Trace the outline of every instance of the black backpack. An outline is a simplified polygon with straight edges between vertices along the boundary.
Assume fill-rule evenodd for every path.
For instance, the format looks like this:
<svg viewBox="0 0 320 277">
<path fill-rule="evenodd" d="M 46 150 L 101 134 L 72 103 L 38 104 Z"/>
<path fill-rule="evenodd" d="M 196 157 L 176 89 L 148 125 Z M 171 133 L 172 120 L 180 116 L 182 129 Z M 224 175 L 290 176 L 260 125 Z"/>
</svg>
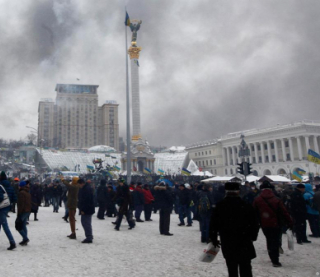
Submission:
<svg viewBox="0 0 320 277">
<path fill-rule="evenodd" d="M 204 215 L 210 212 L 210 208 L 211 208 L 210 202 L 208 196 L 206 194 L 202 194 L 199 200 L 199 202 L 198 209 L 200 214 Z"/>
</svg>

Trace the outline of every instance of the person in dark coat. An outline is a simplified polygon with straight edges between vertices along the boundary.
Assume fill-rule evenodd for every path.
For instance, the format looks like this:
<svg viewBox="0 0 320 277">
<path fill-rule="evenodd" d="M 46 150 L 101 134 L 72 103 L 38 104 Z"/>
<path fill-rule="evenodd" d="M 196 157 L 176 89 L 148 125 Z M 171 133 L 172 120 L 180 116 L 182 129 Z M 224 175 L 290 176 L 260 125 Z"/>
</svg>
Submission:
<svg viewBox="0 0 320 277">
<path fill-rule="evenodd" d="M 112 185 L 108 185 L 107 190 L 106 207 L 106 213 L 107 217 L 116 217 L 117 213 L 114 201 L 113 202 L 113 197 L 114 199 L 116 193 L 115 192 Z"/>
<path fill-rule="evenodd" d="M 117 188 L 116 194 L 114 198 L 114 200 L 119 207 L 118 216 L 116 222 L 111 222 L 116 225 L 114 229 L 117 231 L 121 230 L 120 229 L 121 224 L 123 216 L 125 216 L 129 225 L 129 230 L 131 230 L 135 227 L 135 223 L 133 219 L 132 220 L 132 215 L 133 203 L 129 188 L 124 182 L 125 181 L 121 180 L 118 187 Z"/>
<path fill-rule="evenodd" d="M 7 177 L 4 171 L 2 171 L 0 175 L 0 184 L 2 187 L 0 190 L 0 203 L 4 200 L 5 194 L 6 192 L 9 198 L 10 202 L 11 203 L 16 203 L 17 201 L 17 196 L 14 189 L 11 185 L 9 181 L 8 182 Z M 8 225 L 7 221 L 7 217 L 9 210 L 10 212 L 11 206 L 9 205 L 6 207 L 0 208 L 0 231 L 2 227 L 9 241 L 10 245 L 10 247 L 6 249 L 8 250 L 12 250 L 16 248 L 16 244 Z"/>
<path fill-rule="evenodd" d="M 214 204 L 212 195 L 209 191 L 209 185 L 199 185 L 199 190 L 197 194 L 198 199 L 197 200 L 198 205 L 197 207 L 199 218 L 201 234 L 201 242 L 206 243 L 210 242 L 209 241 L 209 232 L 210 222 L 212 210 Z"/>
<path fill-rule="evenodd" d="M 133 198 L 134 202 L 135 214 L 136 222 L 143 222 L 145 221 L 141 220 L 141 214 L 144 208 L 145 200 L 145 199 L 142 188 L 142 184 L 140 183 L 139 182 L 133 192 Z"/>
<path fill-rule="evenodd" d="M 77 177 L 73 177 L 71 183 L 67 180 L 62 180 L 68 191 L 67 192 L 68 196 L 67 197 L 67 205 L 69 216 L 69 221 L 71 230 L 71 234 L 67 236 L 68 238 L 72 239 L 76 239 L 76 221 L 75 219 L 76 211 L 78 204 L 78 199 L 79 189 L 80 187 L 78 183 L 79 178 Z"/>
<path fill-rule="evenodd" d="M 163 182 L 160 183 L 160 184 L 154 187 L 155 193 L 155 207 L 160 210 L 159 221 L 159 230 L 161 235 L 170 236 L 174 235 L 168 231 L 170 231 L 170 216 L 173 209 L 173 205 L 174 201 L 173 195 L 170 190 L 168 186 Z"/>
<path fill-rule="evenodd" d="M 105 219 L 104 216 L 106 208 L 107 201 L 107 197 L 108 191 L 106 184 L 106 180 L 103 179 L 100 181 L 100 185 L 97 190 L 97 199 L 99 207 L 97 218 L 103 220 Z"/>
<path fill-rule="evenodd" d="M 238 277 L 238 271 L 240 271 L 240 277 L 253 277 L 252 273 L 251 260 L 255 258 L 256 254 L 253 242 L 257 239 L 259 228 L 255 212 L 252 206 L 246 203 L 239 197 L 240 189 L 240 184 L 235 182 L 230 182 L 225 184 L 226 197 L 220 202 L 216 206 L 212 214 L 210 224 L 210 238 L 214 246 L 219 246 L 218 235 L 220 235 L 222 253 L 225 259 L 229 274 L 229 277 Z"/>
<path fill-rule="evenodd" d="M 279 250 L 281 246 L 281 240 L 283 223 L 291 229 L 293 228 L 293 223 L 291 218 L 289 214 L 281 200 L 274 195 L 271 184 L 267 181 L 264 181 L 260 188 L 262 191 L 260 195 L 254 200 L 253 206 L 257 213 L 259 218 L 261 228 L 266 238 L 267 244 L 268 253 L 271 261 L 274 267 L 280 267 L 282 266 L 279 260 Z"/>
<path fill-rule="evenodd" d="M 31 196 L 29 192 L 30 189 L 29 184 L 24 181 L 21 181 L 19 185 L 19 191 L 17 203 L 18 212 L 18 216 L 19 220 L 21 220 L 22 224 L 22 228 L 19 232 L 23 239 L 19 244 L 23 246 L 27 245 L 29 241 L 28 235 L 28 231 L 26 226 L 27 224 L 27 220 L 29 217 L 31 210 Z"/>
<path fill-rule="evenodd" d="M 37 215 L 39 208 L 39 207 L 41 204 L 42 194 L 39 183 L 35 183 L 33 186 L 32 184 L 30 189 L 31 199 L 31 213 L 34 213 L 34 221 L 38 221 Z"/>
<path fill-rule="evenodd" d="M 186 188 L 184 184 L 181 184 L 179 187 L 179 216 L 180 224 L 177 225 L 180 226 L 184 226 L 185 224 L 184 220 L 185 214 L 187 217 L 187 225 L 188 227 L 192 226 L 191 211 L 190 206 L 191 200 L 190 191 L 187 189 Z"/>
<path fill-rule="evenodd" d="M 15 192 L 16 196 L 18 195 L 19 191 L 19 182 L 20 182 L 19 178 L 15 177 L 13 181 L 12 186 Z M 16 205 L 17 199 L 16 201 L 11 203 L 11 212 L 16 213 Z"/>
<path fill-rule="evenodd" d="M 300 244 L 306 243 L 310 243 L 310 242 L 307 238 L 306 233 L 306 229 L 307 211 L 306 202 L 303 195 L 305 191 L 305 185 L 300 183 L 299 182 L 294 190 L 294 191 L 291 195 L 291 214 L 294 220 L 294 231 L 296 235 L 297 243 Z"/>
<path fill-rule="evenodd" d="M 58 213 L 60 205 L 60 199 L 62 195 L 62 188 L 58 181 L 56 181 L 51 188 L 52 201 L 53 205 L 53 212 L 54 212 Z"/>
<path fill-rule="evenodd" d="M 250 183 L 250 187 L 252 189 L 245 195 L 244 195 L 242 199 L 249 204 L 251 204 L 252 205 L 256 197 L 260 194 L 260 190 L 256 187 L 255 183 L 251 182 L 253 183 Z"/>
<path fill-rule="evenodd" d="M 85 182 L 84 179 L 80 179 L 79 178 L 78 183 L 80 187 L 78 198 L 78 206 L 81 216 L 81 221 L 83 228 L 85 232 L 86 239 L 83 240 L 82 243 L 92 243 L 93 239 L 92 228 L 92 215 L 95 213 L 94 196 L 93 190 L 90 184 Z"/>
</svg>

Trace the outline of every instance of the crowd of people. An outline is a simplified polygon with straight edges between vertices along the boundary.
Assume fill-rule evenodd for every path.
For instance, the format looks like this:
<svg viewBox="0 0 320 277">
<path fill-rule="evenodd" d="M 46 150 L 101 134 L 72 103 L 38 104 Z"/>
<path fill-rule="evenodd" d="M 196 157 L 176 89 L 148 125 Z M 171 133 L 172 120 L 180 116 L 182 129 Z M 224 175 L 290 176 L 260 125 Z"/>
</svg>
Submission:
<svg viewBox="0 0 320 277">
<path fill-rule="evenodd" d="M 252 276 L 251 261 L 256 255 L 253 242 L 257 239 L 260 227 L 266 239 L 268 253 L 273 266 L 277 267 L 281 266 L 279 258 L 283 252 L 282 245 L 282 234 L 291 229 L 294 233 L 298 244 L 311 243 L 307 235 L 307 220 L 311 230 L 309 237 L 320 238 L 319 214 L 320 210 L 320 188 L 318 184 L 314 192 L 311 184 L 289 184 L 284 187 L 276 186 L 265 180 L 258 188 L 256 184 L 247 182 L 242 186 L 238 183 L 232 182 L 217 186 L 202 183 L 186 184 L 176 182 L 173 186 L 161 180 L 154 185 L 132 182 L 128 185 L 124 179 L 120 179 L 116 182 L 108 182 L 103 179 L 97 184 L 93 184 L 86 176 L 69 179 L 57 179 L 47 184 L 32 183 L 28 180 L 8 179 L 5 173 L 1 171 L 0 178 L 0 225 L 3 229 L 10 243 L 8 250 L 12 250 L 17 247 L 7 222 L 8 212 L 17 213 L 15 227 L 22 237 L 21 246 L 26 246 L 29 242 L 27 226 L 30 219 L 30 214 L 34 213 L 34 220 L 38 221 L 38 214 L 39 206 L 52 207 L 54 213 L 58 213 L 64 202 L 63 219 L 70 224 L 71 233 L 67 237 L 71 239 L 76 239 L 76 214 L 78 210 L 86 238 L 81 243 L 93 243 L 92 217 L 97 207 L 97 219 L 104 220 L 106 216 L 116 218 L 113 222 L 115 231 L 119 231 L 124 217 L 127 221 L 129 230 L 133 230 L 137 224 L 141 224 L 145 221 L 152 221 L 152 213 L 159 213 L 159 234 L 166 236 L 174 236 L 170 231 L 170 218 L 173 212 L 179 217 L 179 227 L 191 227 L 195 222 L 199 222 L 200 238 L 201 243 L 211 243 L 218 248 L 220 245 L 231 277 L 240 275 L 248 277 Z"/>
</svg>

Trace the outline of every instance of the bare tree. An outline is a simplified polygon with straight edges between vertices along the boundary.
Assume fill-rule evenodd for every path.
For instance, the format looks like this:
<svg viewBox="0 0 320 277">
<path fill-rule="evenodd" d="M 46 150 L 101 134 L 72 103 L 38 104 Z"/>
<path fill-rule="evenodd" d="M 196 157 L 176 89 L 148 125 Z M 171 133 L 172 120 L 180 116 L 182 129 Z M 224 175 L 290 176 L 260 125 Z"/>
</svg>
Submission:
<svg viewBox="0 0 320 277">
<path fill-rule="evenodd" d="M 37 136 L 33 133 L 31 133 L 27 135 L 26 139 L 28 144 L 35 145 L 36 145 L 37 141 Z"/>
</svg>

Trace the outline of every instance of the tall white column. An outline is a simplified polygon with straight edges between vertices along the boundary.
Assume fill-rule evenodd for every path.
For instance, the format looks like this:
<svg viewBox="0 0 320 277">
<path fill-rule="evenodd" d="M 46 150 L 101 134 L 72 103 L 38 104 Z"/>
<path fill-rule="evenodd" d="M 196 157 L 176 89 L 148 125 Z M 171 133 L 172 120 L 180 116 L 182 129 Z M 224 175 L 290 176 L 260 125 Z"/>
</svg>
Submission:
<svg viewBox="0 0 320 277">
<path fill-rule="evenodd" d="M 272 158 L 271 151 L 270 141 L 267 141 L 267 146 L 268 156 L 268 160 L 270 164 L 272 162 Z"/>
<path fill-rule="evenodd" d="M 240 157 L 239 158 L 240 146 L 237 146 L 237 159 L 238 163 L 241 163 L 242 161 Z"/>
<path fill-rule="evenodd" d="M 298 152 L 299 156 L 299 159 L 301 162 L 302 158 L 302 150 L 300 137 L 297 137 Z"/>
<path fill-rule="evenodd" d="M 274 140 L 273 144 L 274 142 L 274 148 L 276 160 L 276 163 L 279 163 L 279 156 L 278 149 L 277 140 Z"/>
<path fill-rule="evenodd" d="M 305 137 L 306 151 L 307 151 L 306 156 L 307 157 L 308 150 L 310 149 L 309 136 L 305 136 L 304 139 Z"/>
<path fill-rule="evenodd" d="M 249 158 L 249 162 L 252 163 L 252 149 L 251 148 L 252 144 L 248 143 L 248 145 L 250 152 Z"/>
<path fill-rule="evenodd" d="M 255 155 L 256 162 L 258 165 L 259 161 L 258 154 L 258 150 L 257 143 L 254 143 L 254 147 Z"/>
<path fill-rule="evenodd" d="M 314 151 L 318 153 L 319 153 L 319 147 L 317 139 L 317 136 L 315 135 L 313 136 L 314 146 Z"/>
<path fill-rule="evenodd" d="M 236 163 L 236 159 L 235 150 L 236 146 L 232 146 L 231 149 L 232 149 L 232 153 L 233 165 L 237 164 Z"/>
<path fill-rule="evenodd" d="M 223 166 L 226 166 L 227 159 L 226 158 L 226 148 L 223 148 L 222 155 L 223 153 Z"/>
<path fill-rule="evenodd" d="M 264 148 L 263 142 L 260 143 L 261 151 L 262 163 L 264 164 L 265 163 L 265 159 Z"/>
<path fill-rule="evenodd" d="M 227 147 L 227 152 L 226 150 L 227 156 L 227 166 L 230 166 L 230 156 L 229 147 Z"/>
<path fill-rule="evenodd" d="M 290 160 L 293 161 L 294 161 L 293 147 L 292 138 L 289 138 L 289 142 L 290 156 Z"/>
<path fill-rule="evenodd" d="M 286 152 L 285 142 L 284 139 L 281 139 L 282 151 L 283 161 L 284 163 L 287 159 Z"/>
</svg>

